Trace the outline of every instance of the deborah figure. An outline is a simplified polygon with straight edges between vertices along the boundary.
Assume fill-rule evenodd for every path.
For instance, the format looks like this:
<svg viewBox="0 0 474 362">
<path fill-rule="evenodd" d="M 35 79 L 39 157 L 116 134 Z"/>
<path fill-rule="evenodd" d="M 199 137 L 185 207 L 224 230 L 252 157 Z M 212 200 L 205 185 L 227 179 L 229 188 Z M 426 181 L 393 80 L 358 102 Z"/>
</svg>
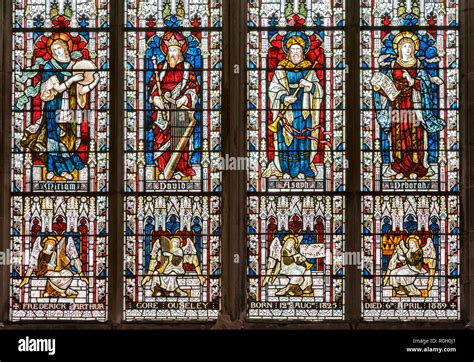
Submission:
<svg viewBox="0 0 474 362">
<path fill-rule="evenodd" d="M 435 114 L 432 88 L 434 79 L 429 75 L 416 55 L 420 47 L 419 37 L 410 32 L 401 32 L 394 38 L 393 45 L 397 58 L 392 63 L 390 69 L 386 74 L 392 81 L 397 92 L 388 96 L 383 88 L 375 85 L 375 100 L 378 110 L 377 119 L 383 131 L 387 134 L 390 145 L 390 167 L 384 171 L 384 177 L 400 179 L 419 179 L 434 176 L 434 170 L 428 165 L 428 135 L 439 132 L 445 127 L 445 121 L 441 119 Z M 438 77 L 436 81 L 442 81 Z"/>
</svg>

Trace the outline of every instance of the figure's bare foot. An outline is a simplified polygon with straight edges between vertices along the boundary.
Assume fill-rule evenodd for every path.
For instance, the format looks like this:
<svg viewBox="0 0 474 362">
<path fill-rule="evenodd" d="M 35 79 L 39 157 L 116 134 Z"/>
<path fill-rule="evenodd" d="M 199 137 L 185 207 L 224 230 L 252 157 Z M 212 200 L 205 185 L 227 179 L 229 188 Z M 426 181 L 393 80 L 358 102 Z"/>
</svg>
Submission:
<svg viewBox="0 0 474 362">
<path fill-rule="evenodd" d="M 177 296 L 186 297 L 187 295 L 188 294 L 179 288 L 178 287 L 175 291 L 175 294 L 176 292 Z"/>
<path fill-rule="evenodd" d="M 405 178 L 403 174 L 402 173 L 398 173 L 395 177 L 397 180 L 401 180 Z"/>
<path fill-rule="evenodd" d="M 52 180 L 54 177 L 55 176 L 53 172 L 48 172 L 46 176 L 47 180 Z"/>
<path fill-rule="evenodd" d="M 279 290 L 274 294 L 277 296 L 285 296 L 287 293 L 289 289 L 289 286 L 286 286 L 286 287 Z"/>
<path fill-rule="evenodd" d="M 411 180 L 415 180 L 419 177 L 415 174 L 413 173 L 411 175 L 410 173 L 410 178 Z"/>
<path fill-rule="evenodd" d="M 70 173 L 64 172 L 62 174 L 61 172 L 61 177 L 66 178 L 64 179 L 71 181 L 69 180 L 73 180 L 73 176 Z"/>
<path fill-rule="evenodd" d="M 180 180 L 183 178 L 184 174 L 179 171 L 178 171 L 173 175 L 173 179 Z"/>
<path fill-rule="evenodd" d="M 425 176 L 426 178 L 430 178 L 434 176 L 435 176 L 436 173 L 434 169 L 430 166 L 428 169 L 428 171 L 426 175 Z"/>
<path fill-rule="evenodd" d="M 390 167 L 388 167 L 383 174 L 384 177 L 387 178 L 392 178 L 396 176 L 398 174 Z"/>
<path fill-rule="evenodd" d="M 76 297 L 78 294 L 79 293 L 75 290 L 70 288 L 66 290 L 66 295 L 70 297 Z"/>
</svg>

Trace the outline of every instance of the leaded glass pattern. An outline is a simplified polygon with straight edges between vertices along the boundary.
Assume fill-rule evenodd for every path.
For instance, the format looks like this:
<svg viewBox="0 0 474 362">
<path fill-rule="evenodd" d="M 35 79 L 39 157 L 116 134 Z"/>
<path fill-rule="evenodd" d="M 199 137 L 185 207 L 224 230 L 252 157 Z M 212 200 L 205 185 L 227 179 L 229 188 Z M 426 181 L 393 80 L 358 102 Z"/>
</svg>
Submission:
<svg viewBox="0 0 474 362">
<path fill-rule="evenodd" d="M 371 4 L 361 1 L 361 81 L 361 145 L 362 149 L 363 225 L 362 231 L 363 247 L 363 318 L 367 320 L 421 320 L 460 319 L 460 313 L 459 164 L 460 150 L 459 107 L 459 54 L 458 1 L 385 1 L 381 0 Z"/>
<path fill-rule="evenodd" d="M 12 110 L 11 247 L 12 251 L 10 317 L 12 321 L 67 320 L 86 320 L 105 321 L 107 317 L 107 216 L 109 128 L 109 14 L 108 1 L 72 0 L 27 0 L 13 2 L 13 59 Z"/>
<path fill-rule="evenodd" d="M 342 193 L 345 189 L 345 70 L 344 1 L 248 1 L 247 68 L 247 148 L 251 166 L 248 175 L 248 212 L 247 237 L 249 258 L 248 277 L 248 314 L 251 319 L 317 320 L 343 318 L 344 269 L 341 260 L 344 247 L 344 196 L 329 196 L 325 193 Z"/>
<path fill-rule="evenodd" d="M 222 7 L 220 0 L 137 0 L 126 2 L 125 75 L 125 188 L 127 195 L 125 202 L 125 252 L 124 275 L 126 308 L 124 314 L 126 320 L 211 320 L 216 318 L 220 309 L 220 221 L 221 161 L 222 43 L 221 25 Z"/>
</svg>

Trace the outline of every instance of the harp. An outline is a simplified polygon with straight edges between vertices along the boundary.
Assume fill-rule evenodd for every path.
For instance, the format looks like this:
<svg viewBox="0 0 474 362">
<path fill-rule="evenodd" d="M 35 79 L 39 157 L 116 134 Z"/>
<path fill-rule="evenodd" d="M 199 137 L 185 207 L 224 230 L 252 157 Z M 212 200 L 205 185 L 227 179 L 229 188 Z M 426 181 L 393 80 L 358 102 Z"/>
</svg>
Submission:
<svg viewBox="0 0 474 362">
<path fill-rule="evenodd" d="M 176 106 L 176 101 L 165 94 L 165 98 L 169 103 L 169 121 L 171 137 L 170 142 L 171 157 L 164 170 L 164 177 L 167 181 L 172 178 L 183 152 L 190 140 L 197 122 L 194 116 L 194 111 L 192 111 L 188 108 L 183 106 L 179 110 Z"/>
<path fill-rule="evenodd" d="M 153 55 L 152 62 L 154 67 L 158 90 L 158 95 L 168 102 L 169 107 L 166 109 L 169 115 L 168 119 L 169 123 L 171 136 L 170 143 L 171 156 L 163 172 L 164 179 L 169 180 L 173 177 L 175 171 L 183 152 L 191 137 L 197 122 L 194 115 L 196 113 L 187 107 L 183 106 L 179 108 L 176 105 L 176 101 L 167 93 L 163 95 L 160 85 L 160 78 L 156 59 Z"/>
</svg>

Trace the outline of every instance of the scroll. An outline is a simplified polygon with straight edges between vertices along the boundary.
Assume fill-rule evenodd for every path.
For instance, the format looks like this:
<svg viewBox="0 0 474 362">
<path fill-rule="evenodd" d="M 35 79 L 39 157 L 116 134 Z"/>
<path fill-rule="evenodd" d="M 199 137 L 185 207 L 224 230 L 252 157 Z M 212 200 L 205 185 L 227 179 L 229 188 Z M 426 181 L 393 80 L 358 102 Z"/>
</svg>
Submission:
<svg viewBox="0 0 474 362">
<path fill-rule="evenodd" d="M 396 87 L 391 78 L 384 74 L 380 72 L 376 72 L 371 80 L 371 83 L 373 87 L 377 90 L 382 89 L 390 100 L 393 101 L 397 98 L 400 93 L 400 92 Z"/>
<path fill-rule="evenodd" d="M 323 258 L 326 256 L 324 244 L 320 244 L 314 243 L 316 244 L 301 244 L 300 247 L 300 251 L 302 255 L 309 259 Z"/>
</svg>

